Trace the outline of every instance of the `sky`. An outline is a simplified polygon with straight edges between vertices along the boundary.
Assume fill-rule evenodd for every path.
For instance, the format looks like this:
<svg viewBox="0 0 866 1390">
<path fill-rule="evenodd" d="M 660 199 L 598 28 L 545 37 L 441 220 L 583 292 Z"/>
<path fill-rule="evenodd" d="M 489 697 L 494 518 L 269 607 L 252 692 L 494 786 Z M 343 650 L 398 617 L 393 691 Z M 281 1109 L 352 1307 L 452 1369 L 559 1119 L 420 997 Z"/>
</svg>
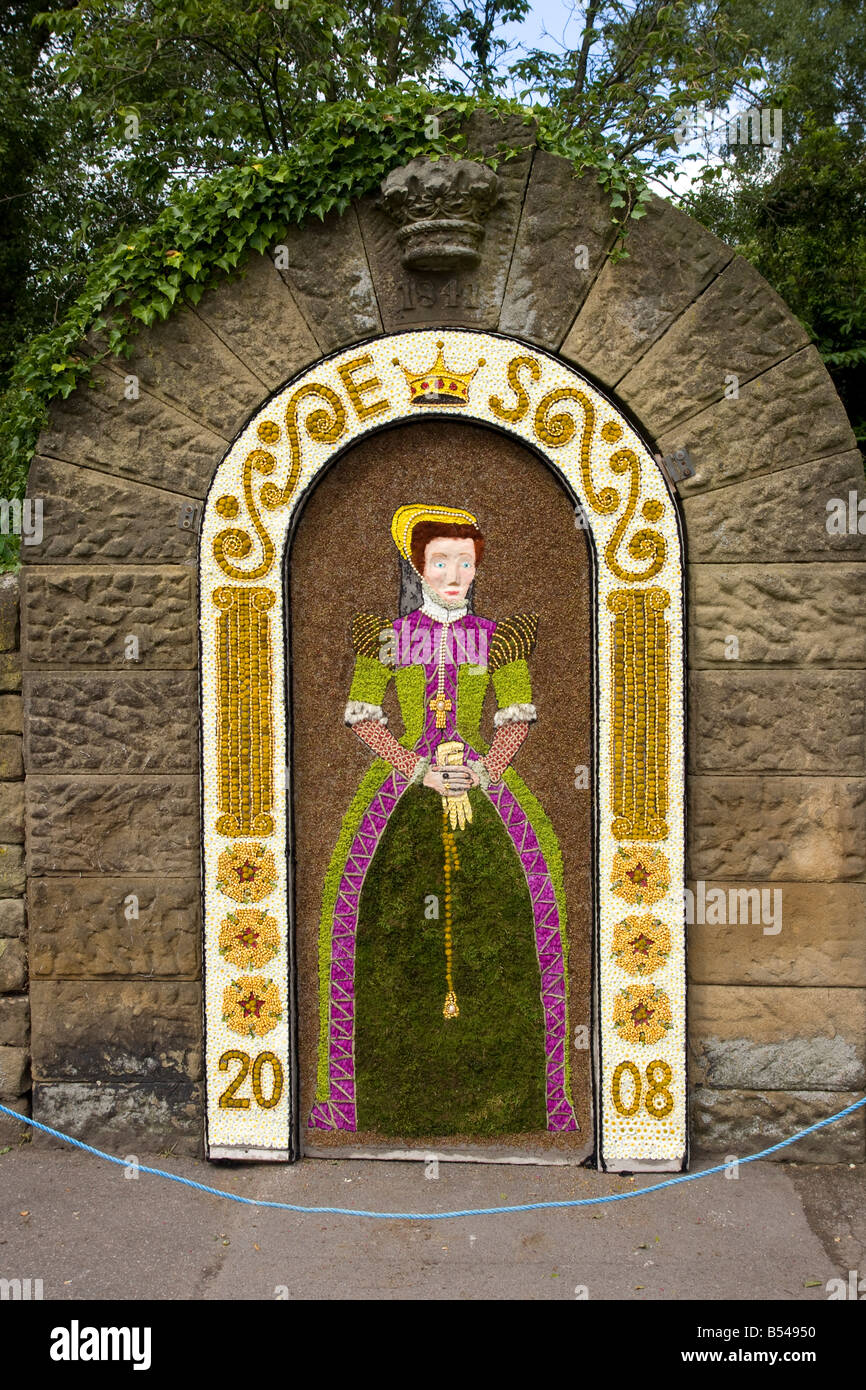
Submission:
<svg viewBox="0 0 866 1390">
<path fill-rule="evenodd" d="M 575 0 L 534 0 L 530 12 L 523 21 L 503 26 L 500 34 L 516 46 L 528 49 L 535 47 L 577 46 L 582 29 L 581 7 L 575 4 Z M 682 159 L 676 172 L 669 180 L 678 195 L 686 192 L 696 176 L 699 168 L 699 161 Z M 701 142 L 696 140 L 681 145 L 682 156 L 702 150 Z M 669 196 L 670 189 L 651 179 L 650 186 L 662 196 Z M 727 119 L 729 111 L 720 112 L 718 119 Z M 720 163 L 720 156 L 713 155 L 710 162 Z M 514 60 L 516 53 L 508 56 L 505 62 Z"/>
</svg>

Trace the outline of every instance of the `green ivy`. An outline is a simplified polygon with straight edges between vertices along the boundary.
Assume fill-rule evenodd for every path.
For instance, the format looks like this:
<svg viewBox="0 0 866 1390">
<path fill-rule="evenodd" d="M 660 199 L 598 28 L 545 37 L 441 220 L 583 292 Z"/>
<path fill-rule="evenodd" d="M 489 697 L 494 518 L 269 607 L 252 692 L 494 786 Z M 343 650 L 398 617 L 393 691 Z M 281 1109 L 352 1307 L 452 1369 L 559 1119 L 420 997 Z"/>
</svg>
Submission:
<svg viewBox="0 0 866 1390">
<path fill-rule="evenodd" d="M 462 128 L 468 116 L 477 111 L 537 121 L 539 147 L 566 157 L 578 173 L 594 167 L 611 200 L 612 219 L 621 234 L 615 255 L 626 255 L 622 242 L 628 220 L 642 216 L 649 193 L 637 162 L 616 160 L 600 142 L 583 132 L 576 135 L 548 108 L 488 97 L 444 96 L 407 84 L 371 93 L 368 99 L 328 105 L 311 125 L 306 137 L 287 154 L 270 156 L 226 171 L 179 194 L 152 225 L 138 228 L 106 252 L 95 265 L 82 292 L 56 327 L 35 337 L 17 363 L 0 406 L 0 496 L 15 498 L 24 494 L 29 465 L 52 399 L 64 399 L 91 379 L 92 366 L 107 355 L 128 356 L 137 331 L 167 317 L 182 304 L 196 304 L 210 284 L 236 270 L 248 251 L 265 252 L 292 224 L 345 211 L 354 200 L 377 187 L 388 171 L 416 156 L 460 156 L 468 153 Z M 18 567 L 18 537 L 0 537 L 0 570 Z M 519 153 L 504 140 L 483 160 L 494 168 Z M 430 115 L 438 117 L 439 134 L 428 138 Z"/>
</svg>

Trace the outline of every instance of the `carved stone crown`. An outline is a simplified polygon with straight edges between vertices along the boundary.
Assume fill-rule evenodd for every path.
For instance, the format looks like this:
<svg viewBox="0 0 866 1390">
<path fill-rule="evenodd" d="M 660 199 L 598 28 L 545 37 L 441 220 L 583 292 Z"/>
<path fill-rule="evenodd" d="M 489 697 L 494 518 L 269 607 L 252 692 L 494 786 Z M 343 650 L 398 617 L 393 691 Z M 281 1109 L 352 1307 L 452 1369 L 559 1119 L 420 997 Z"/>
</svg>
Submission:
<svg viewBox="0 0 866 1390">
<path fill-rule="evenodd" d="M 475 266 L 480 258 L 480 247 L 484 234 L 483 223 L 500 196 L 499 180 L 493 170 L 475 161 L 417 157 L 402 167 L 391 171 L 381 185 L 381 207 L 398 225 L 397 237 L 402 249 L 402 263 L 409 269 L 451 270 Z"/>
</svg>

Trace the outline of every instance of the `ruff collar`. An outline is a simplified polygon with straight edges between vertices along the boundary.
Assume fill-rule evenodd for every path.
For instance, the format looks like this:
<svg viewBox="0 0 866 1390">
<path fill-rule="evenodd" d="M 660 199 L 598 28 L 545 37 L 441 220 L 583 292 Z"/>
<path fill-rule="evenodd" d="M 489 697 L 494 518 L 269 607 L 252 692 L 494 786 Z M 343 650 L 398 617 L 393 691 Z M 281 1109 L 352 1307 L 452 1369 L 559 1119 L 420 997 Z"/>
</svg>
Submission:
<svg viewBox="0 0 866 1390">
<path fill-rule="evenodd" d="M 438 622 L 448 624 L 456 621 L 465 616 L 469 610 L 465 599 L 458 602 L 450 602 L 439 595 L 421 576 L 421 583 L 424 599 L 421 610 L 425 615 Z"/>
</svg>

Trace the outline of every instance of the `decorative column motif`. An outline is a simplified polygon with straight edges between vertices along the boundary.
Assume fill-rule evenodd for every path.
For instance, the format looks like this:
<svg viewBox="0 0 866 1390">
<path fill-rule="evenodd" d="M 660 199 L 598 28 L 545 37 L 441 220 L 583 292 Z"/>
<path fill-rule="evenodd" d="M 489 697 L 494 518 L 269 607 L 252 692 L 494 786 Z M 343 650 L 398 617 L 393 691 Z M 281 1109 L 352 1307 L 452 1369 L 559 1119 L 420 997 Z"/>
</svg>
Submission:
<svg viewBox="0 0 866 1390">
<path fill-rule="evenodd" d="M 272 711 L 273 693 L 269 610 L 273 607 L 277 597 L 271 589 L 222 586 L 213 592 L 213 603 L 221 610 L 216 633 L 218 679 L 218 802 L 220 815 L 215 828 L 222 836 L 269 835 L 274 832 L 273 807 L 273 734 Z"/>
<path fill-rule="evenodd" d="M 670 658 L 669 624 L 663 613 L 670 603 L 670 594 L 662 588 L 615 590 L 608 595 L 607 604 L 615 616 L 611 626 L 611 755 L 613 835 L 617 840 L 660 840 L 668 838 L 669 718 Z"/>
</svg>

